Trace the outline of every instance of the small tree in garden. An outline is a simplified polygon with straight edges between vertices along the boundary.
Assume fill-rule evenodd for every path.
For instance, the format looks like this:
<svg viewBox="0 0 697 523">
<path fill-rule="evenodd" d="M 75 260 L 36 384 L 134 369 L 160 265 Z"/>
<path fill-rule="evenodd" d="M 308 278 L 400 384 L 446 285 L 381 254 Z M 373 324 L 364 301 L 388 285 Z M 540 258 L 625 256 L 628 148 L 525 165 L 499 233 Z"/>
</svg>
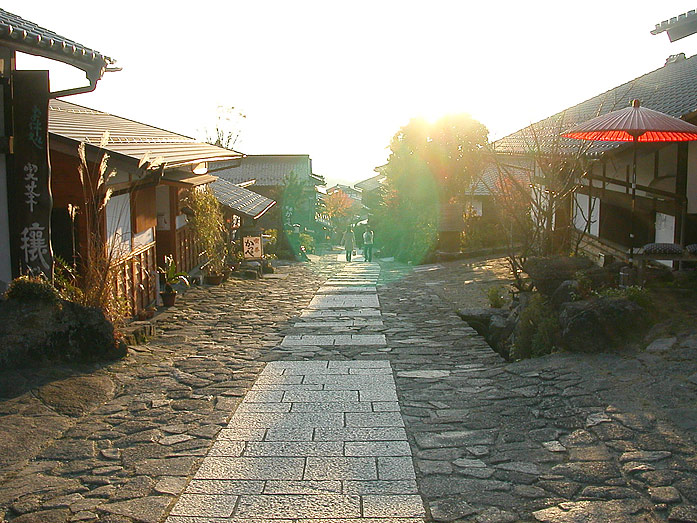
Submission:
<svg viewBox="0 0 697 523">
<path fill-rule="evenodd" d="M 437 241 L 438 225 L 442 208 L 450 204 L 461 202 L 473 179 L 479 175 L 484 147 L 488 142 L 486 127 L 466 114 L 446 116 L 433 123 L 420 119 L 413 119 L 396 133 L 390 145 L 391 154 L 383 171 L 387 179 L 378 204 L 374 210 L 374 227 L 385 251 L 405 260 L 420 261 L 431 251 Z"/>
<path fill-rule="evenodd" d="M 354 215 L 354 201 L 344 191 L 338 190 L 327 196 L 324 203 L 324 210 L 329 217 L 335 230 L 341 233 L 346 229 Z"/>
<path fill-rule="evenodd" d="M 496 169 L 495 182 L 489 188 L 498 207 L 498 216 L 502 226 L 508 231 L 508 259 L 518 288 L 525 291 L 529 286 L 521 276 L 527 259 L 534 256 L 547 256 L 569 253 L 571 242 L 571 213 L 573 196 L 580 186 L 582 179 L 589 173 L 590 162 L 586 154 L 591 143 L 575 143 L 571 146 L 560 136 L 563 118 L 559 118 L 558 128 L 541 136 L 541 130 L 532 125 L 524 130 L 528 152 L 514 162 L 507 162 L 504 155 L 492 152 L 491 157 Z"/>
<path fill-rule="evenodd" d="M 210 187 L 206 187 L 192 189 L 186 199 L 186 203 L 191 212 L 188 219 L 199 245 L 208 259 L 206 267 L 210 274 L 223 274 L 226 251 L 226 243 L 223 214 L 218 201 L 215 197 Z"/>
</svg>

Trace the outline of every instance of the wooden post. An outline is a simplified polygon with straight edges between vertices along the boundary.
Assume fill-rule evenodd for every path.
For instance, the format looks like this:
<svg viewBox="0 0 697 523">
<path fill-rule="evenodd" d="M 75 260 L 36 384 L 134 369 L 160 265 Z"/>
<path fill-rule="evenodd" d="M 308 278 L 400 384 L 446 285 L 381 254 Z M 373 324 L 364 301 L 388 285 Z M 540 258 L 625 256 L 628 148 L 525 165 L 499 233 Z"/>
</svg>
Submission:
<svg viewBox="0 0 697 523">
<path fill-rule="evenodd" d="M 7 47 L 0 47 L 0 135 L 3 147 L 0 151 L 0 245 L 6 246 L 0 253 L 0 289 L 10 282 L 13 276 L 12 265 L 12 256 L 9 248 L 10 242 L 10 224 L 8 188 L 9 181 L 10 165 L 12 126 L 12 103 L 10 87 L 10 78 L 11 72 L 14 68 L 15 51 Z"/>
<path fill-rule="evenodd" d="M 50 181 L 50 167 L 48 151 L 48 116 L 49 84 L 48 71 L 13 71 L 12 78 L 14 149 L 14 160 L 8 181 L 8 202 L 10 221 L 10 242 L 14 274 L 28 273 L 43 274 L 51 280 L 53 276 L 53 258 L 51 244 L 51 221 L 52 201 Z"/>
<path fill-rule="evenodd" d="M 676 185 L 676 198 L 675 213 L 676 221 L 674 235 L 674 242 L 684 246 L 687 202 L 687 182 L 688 160 L 688 154 L 689 142 L 679 142 L 677 148 Z"/>
<path fill-rule="evenodd" d="M 684 247 L 685 245 L 685 232 L 687 217 L 687 187 L 689 142 L 678 142 L 676 177 L 676 204 L 674 238 L 674 242 L 679 244 Z M 673 268 L 678 269 L 682 269 L 683 262 L 674 262 Z"/>
</svg>

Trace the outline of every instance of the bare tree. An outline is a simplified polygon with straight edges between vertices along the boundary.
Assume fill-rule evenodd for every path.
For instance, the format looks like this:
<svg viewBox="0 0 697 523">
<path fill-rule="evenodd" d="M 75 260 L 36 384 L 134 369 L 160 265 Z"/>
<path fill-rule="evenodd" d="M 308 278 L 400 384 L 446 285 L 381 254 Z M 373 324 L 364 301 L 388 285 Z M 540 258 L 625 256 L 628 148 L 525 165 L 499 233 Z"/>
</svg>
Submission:
<svg viewBox="0 0 697 523">
<path fill-rule="evenodd" d="M 232 149 L 236 144 L 240 138 L 242 125 L 247 116 L 233 106 L 230 107 L 219 105 L 216 110 L 216 124 L 214 130 L 205 129 L 206 141 L 207 143 L 228 149 Z"/>
<path fill-rule="evenodd" d="M 591 142 L 572 142 L 561 137 L 564 120 L 563 115 L 557 121 L 553 129 L 545 128 L 538 124 L 532 125 L 523 130 L 526 151 L 522 154 L 505 155 L 492 150 L 490 157 L 495 167 L 494 182 L 482 180 L 493 196 L 498 208 L 499 219 L 508 231 L 508 258 L 517 288 L 526 291 L 529 287 L 522 274 L 526 261 L 533 256 L 546 256 L 570 252 L 572 226 L 571 215 L 573 197 L 589 171 L 590 161 L 587 155 Z"/>
</svg>

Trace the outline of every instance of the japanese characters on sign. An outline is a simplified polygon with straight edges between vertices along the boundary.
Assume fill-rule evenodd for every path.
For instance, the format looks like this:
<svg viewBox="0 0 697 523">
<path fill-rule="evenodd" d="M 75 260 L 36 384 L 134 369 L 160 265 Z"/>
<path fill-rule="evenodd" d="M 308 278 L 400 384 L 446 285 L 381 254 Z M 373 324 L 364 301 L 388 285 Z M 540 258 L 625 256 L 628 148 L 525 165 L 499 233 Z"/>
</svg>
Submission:
<svg viewBox="0 0 697 523">
<path fill-rule="evenodd" d="M 24 176 L 26 192 L 24 194 L 26 197 L 25 203 L 30 206 L 30 212 L 34 213 L 34 206 L 38 203 L 37 199 L 41 194 L 36 192 L 39 181 L 37 177 L 38 170 L 38 166 L 29 162 L 27 162 L 24 167 Z"/>
<path fill-rule="evenodd" d="M 243 250 L 244 258 L 247 259 L 261 258 L 263 254 L 262 247 L 262 240 L 261 236 L 255 236 L 251 237 L 243 237 Z"/>
<path fill-rule="evenodd" d="M 14 116 L 13 121 L 14 143 L 14 173 L 10 178 L 8 185 L 11 222 L 11 250 L 14 275 L 28 273 L 37 275 L 42 273 L 51 279 L 53 268 L 53 260 L 50 236 L 50 224 L 52 205 L 50 186 L 50 167 L 48 153 L 48 71 L 15 71 L 12 75 Z"/>
</svg>

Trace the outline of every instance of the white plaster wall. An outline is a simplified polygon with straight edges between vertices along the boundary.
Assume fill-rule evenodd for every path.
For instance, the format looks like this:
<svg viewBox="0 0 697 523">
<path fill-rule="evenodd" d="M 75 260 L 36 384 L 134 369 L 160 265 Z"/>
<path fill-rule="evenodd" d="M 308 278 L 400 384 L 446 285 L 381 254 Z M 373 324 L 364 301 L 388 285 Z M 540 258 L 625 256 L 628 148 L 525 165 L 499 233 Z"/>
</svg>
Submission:
<svg viewBox="0 0 697 523">
<path fill-rule="evenodd" d="M 171 230 L 171 224 L 169 223 L 170 217 L 170 190 L 169 186 L 156 186 L 156 201 L 157 223 L 157 230 Z"/>
<path fill-rule="evenodd" d="M 466 206 L 467 210 L 477 216 L 482 216 L 483 204 L 481 200 L 473 198 L 466 201 Z"/>
<path fill-rule="evenodd" d="M 660 243 L 674 243 L 675 221 L 675 217 L 673 216 L 657 212 L 655 222 L 655 242 Z M 657 260 L 658 262 L 667 266 L 672 267 L 672 261 L 666 260 Z"/>
<path fill-rule="evenodd" d="M 669 177 L 666 179 L 671 181 L 665 186 L 667 190 L 674 191 L 675 187 L 677 169 L 678 143 L 672 143 L 664 147 L 659 150 L 658 175 L 660 177 Z"/>
<path fill-rule="evenodd" d="M 674 243 L 675 223 L 675 217 L 671 215 L 656 212 L 655 225 L 655 242 L 660 243 Z"/>
<path fill-rule="evenodd" d="M 106 229 L 109 246 L 114 248 L 116 254 L 123 256 L 131 252 L 131 240 L 132 232 L 131 223 L 130 194 L 121 194 L 123 195 L 112 196 L 109 200 L 106 207 Z"/>
<path fill-rule="evenodd" d="M 623 181 L 627 180 L 626 179 L 627 168 L 629 171 L 629 180 L 630 184 L 632 180 L 633 156 L 633 145 L 629 145 L 624 151 L 613 156 L 606 166 L 606 177 L 613 178 Z M 654 150 L 638 150 L 637 157 L 636 183 L 639 185 L 649 186 L 654 179 Z M 671 144 L 660 149 L 659 158 L 659 175 L 675 175 L 675 171 L 677 158 L 677 144 Z M 625 192 L 625 187 L 609 184 L 606 188 L 620 192 Z M 636 195 L 645 196 L 646 192 L 638 190 Z M 674 179 L 672 185 L 674 188 Z"/>
<path fill-rule="evenodd" d="M 587 226 L 589 217 L 589 196 L 581 193 L 576 193 L 575 197 L 574 216 L 574 224 L 575 228 L 581 231 L 587 231 Z M 599 236 L 600 201 L 595 197 L 591 197 L 590 202 L 592 209 L 590 215 L 590 231 L 588 231 L 591 235 Z"/>
</svg>

